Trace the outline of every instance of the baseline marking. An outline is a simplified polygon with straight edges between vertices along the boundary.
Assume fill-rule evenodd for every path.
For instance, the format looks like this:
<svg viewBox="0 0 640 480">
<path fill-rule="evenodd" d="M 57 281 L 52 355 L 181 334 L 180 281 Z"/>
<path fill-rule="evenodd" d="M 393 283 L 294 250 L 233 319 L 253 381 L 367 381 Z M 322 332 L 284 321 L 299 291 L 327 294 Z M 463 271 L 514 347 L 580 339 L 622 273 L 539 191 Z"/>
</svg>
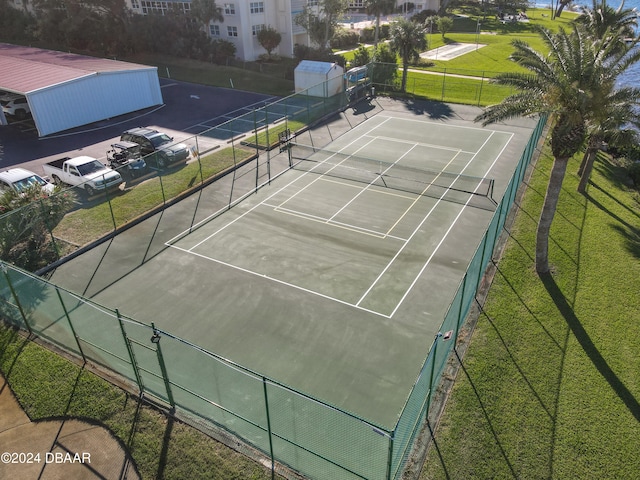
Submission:
<svg viewBox="0 0 640 480">
<path fill-rule="evenodd" d="M 310 290 L 300 286 L 286 282 L 277 278 L 273 277 L 250 270 L 213 258 L 204 255 L 187 249 L 173 245 L 172 247 L 176 249 L 195 256 L 232 268 L 236 269 L 255 276 L 267 279 L 286 286 L 336 302 L 345 305 L 385 318 L 391 318 L 390 316 L 353 304 L 337 298 L 326 295 L 316 291 Z"/>
<path fill-rule="evenodd" d="M 441 196 L 407 239 L 388 235 L 392 228 L 384 235 L 404 243 L 380 274 L 358 301 L 354 304 L 272 277 L 215 259 L 193 251 L 197 247 L 261 206 L 265 206 L 274 210 L 320 222 L 341 228 L 347 228 L 360 233 L 376 236 L 381 235 L 381 233 L 342 223 L 317 217 L 286 208 L 284 204 L 324 176 L 318 177 L 278 205 L 269 204 L 269 200 L 307 175 L 310 171 L 297 177 L 239 216 L 224 225 L 195 245 L 187 249 L 169 243 L 165 244 L 181 251 L 263 278 L 309 293 L 386 318 L 392 318 L 400 307 L 436 254 L 461 216 L 470 199 L 465 204 L 455 218 L 434 250 L 407 289 L 392 312 L 388 315 L 366 308 L 360 305 L 423 225 L 438 205 L 444 200 Z M 463 174 L 478 154 L 484 148 L 495 133 L 508 133 L 504 132 L 492 131 L 480 148 L 467 163 L 460 173 Z M 510 134 L 509 139 L 502 148 L 489 167 L 487 173 L 492 169 L 508 145 L 513 134 Z M 360 139 L 358 138 L 336 152 L 336 155 Z M 389 117 L 380 124 L 373 127 L 372 131 L 395 117 Z M 414 202 L 403 214 L 403 217 L 421 196 L 419 194 Z M 459 150 L 450 162 L 463 152 Z M 371 186 L 369 185 L 358 193 L 356 197 Z M 189 229 L 173 238 L 182 237 Z M 206 222 L 211 216 L 203 220 L 199 224 Z M 354 200 L 352 198 L 341 210 Z M 372 140 L 365 145 L 370 144 Z"/>
</svg>

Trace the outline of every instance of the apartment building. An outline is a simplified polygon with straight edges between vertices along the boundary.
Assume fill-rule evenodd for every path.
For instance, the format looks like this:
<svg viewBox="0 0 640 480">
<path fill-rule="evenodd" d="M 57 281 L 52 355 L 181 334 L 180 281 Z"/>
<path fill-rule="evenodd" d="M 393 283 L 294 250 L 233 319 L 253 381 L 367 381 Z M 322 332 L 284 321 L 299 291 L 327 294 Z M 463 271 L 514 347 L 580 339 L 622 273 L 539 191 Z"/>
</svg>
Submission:
<svg viewBox="0 0 640 480">
<path fill-rule="evenodd" d="M 274 53 L 289 57 L 293 56 L 293 49 L 296 44 L 309 45 L 309 38 L 304 28 L 296 25 L 294 20 L 307 4 L 312 7 L 318 6 L 318 0 L 231 0 L 223 1 L 217 0 L 217 4 L 222 10 L 224 22 L 211 22 L 208 27 L 208 33 L 211 38 L 231 41 L 236 47 L 236 56 L 242 60 L 253 61 L 266 52 L 260 45 L 257 39 L 257 34 L 260 30 L 269 26 L 279 31 L 282 37 L 281 43 Z M 178 0 L 157 1 L 153 0 L 126 0 L 129 7 L 136 13 L 145 14 L 152 12 L 166 13 L 170 4 L 177 5 L 184 11 L 190 11 L 190 1 Z M 437 10 L 441 0 L 413 0 L 412 4 L 414 13 L 426 9 Z M 366 0 L 350 0 L 349 9 L 353 12 L 364 12 Z M 398 7 L 408 6 L 403 0 L 397 0 Z"/>
<path fill-rule="evenodd" d="M 310 41 L 305 29 L 295 24 L 294 18 L 302 12 L 305 6 L 317 7 L 320 0 L 216 0 L 216 4 L 221 8 L 224 18 L 224 22 L 209 22 L 207 33 L 211 38 L 231 41 L 236 47 L 236 55 L 240 60 L 253 61 L 266 52 L 260 45 L 257 39 L 257 34 L 260 30 L 269 26 L 279 31 L 282 37 L 281 43 L 274 53 L 291 58 L 295 44 L 309 45 Z M 178 8 L 185 12 L 190 12 L 191 0 L 125 0 L 126 6 L 135 13 L 144 15 L 154 13 L 166 14 L 170 9 Z M 410 1 L 397 0 L 397 5 L 400 11 L 410 5 L 413 7 L 411 13 L 415 13 L 425 9 L 437 10 L 441 0 L 416 0 Z M 349 0 L 349 13 L 357 16 L 357 21 L 369 20 L 365 14 L 366 0 Z M 9 0 L 11 5 L 16 8 L 32 10 L 31 2 L 27 0 Z M 353 22 L 354 16 L 348 22 Z"/>
<path fill-rule="evenodd" d="M 215 2 L 221 8 L 224 18 L 224 22 L 211 22 L 208 26 L 208 33 L 212 39 L 221 39 L 232 42 L 236 47 L 236 56 L 240 59 L 250 61 L 257 59 L 259 55 L 266 53 L 257 40 L 257 34 L 260 30 L 269 26 L 279 31 L 283 37 L 277 50 L 273 52 L 280 55 L 289 57 L 293 55 L 294 44 L 310 44 L 305 30 L 295 24 L 294 19 L 296 15 L 302 11 L 308 0 L 232 0 Z M 178 6 L 185 12 L 190 11 L 190 1 L 125 0 L 134 13 L 146 14 L 153 12 L 166 13 L 170 7 Z M 311 0 L 310 5 L 318 1 Z"/>
</svg>

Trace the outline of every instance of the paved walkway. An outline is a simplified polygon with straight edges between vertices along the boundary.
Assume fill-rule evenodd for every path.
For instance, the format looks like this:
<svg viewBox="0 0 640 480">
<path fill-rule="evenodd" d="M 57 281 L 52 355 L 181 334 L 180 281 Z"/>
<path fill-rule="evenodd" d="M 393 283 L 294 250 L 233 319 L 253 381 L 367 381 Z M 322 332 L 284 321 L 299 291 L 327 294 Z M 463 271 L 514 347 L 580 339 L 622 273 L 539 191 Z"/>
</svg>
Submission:
<svg viewBox="0 0 640 480">
<path fill-rule="evenodd" d="M 140 478 L 129 456 L 115 437 L 104 427 L 73 419 L 59 420 L 61 419 L 32 422 L 20 406 L 4 377 L 0 374 L 0 479 L 38 480 L 133 479 Z"/>
</svg>

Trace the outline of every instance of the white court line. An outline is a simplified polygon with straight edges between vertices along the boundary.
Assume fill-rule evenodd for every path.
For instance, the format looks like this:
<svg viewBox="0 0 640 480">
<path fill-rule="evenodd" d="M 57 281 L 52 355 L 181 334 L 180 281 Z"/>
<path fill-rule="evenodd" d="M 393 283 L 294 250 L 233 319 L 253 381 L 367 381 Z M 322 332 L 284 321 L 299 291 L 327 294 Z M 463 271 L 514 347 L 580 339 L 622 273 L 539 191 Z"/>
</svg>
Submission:
<svg viewBox="0 0 640 480">
<path fill-rule="evenodd" d="M 396 237 L 389 237 L 405 242 L 401 248 L 357 303 L 353 304 L 340 299 L 329 296 L 316 291 L 311 290 L 262 274 L 203 255 L 193 251 L 196 248 L 223 230 L 259 207 L 263 205 L 269 208 L 275 208 L 268 201 L 281 192 L 311 172 L 306 172 L 282 187 L 264 200 L 254 206 L 249 210 L 220 228 L 190 249 L 187 249 L 166 243 L 169 246 L 184 252 L 192 254 L 205 259 L 263 278 L 312 294 L 386 318 L 392 318 L 413 288 L 453 228 L 464 211 L 464 206 L 460 211 L 432 254 L 422 267 L 419 273 L 414 279 L 392 312 L 388 315 L 363 307 L 360 304 L 366 297 L 378 282 L 381 277 L 396 259 L 406 246 L 419 230 L 427 219 L 442 200 L 442 196 L 423 219 L 407 240 Z M 489 141 L 496 131 L 492 131 L 480 148 L 469 161 L 462 170 L 461 174 L 465 171 L 480 151 Z M 508 141 L 506 142 L 501 151 L 496 157 L 487 172 L 491 170 L 504 150 L 508 146 L 512 133 Z M 337 153 L 347 148 L 360 139 L 359 137 L 341 149 Z M 283 207 L 286 201 L 275 207 L 276 209 L 289 210 Z M 295 197 L 300 192 L 296 192 L 288 201 Z M 290 211 L 291 214 L 297 214 L 297 212 Z M 174 238 L 181 237 L 182 233 Z M 357 229 L 362 232 L 365 229 Z M 306 219 L 311 216 L 305 215 Z M 303 189 L 307 188 L 310 184 L 304 187 Z M 371 131 L 379 126 L 378 124 Z M 338 222 L 332 222 L 333 225 Z M 395 117 L 387 117 L 390 119 Z"/>
<path fill-rule="evenodd" d="M 417 196 L 412 203 L 388 231 L 387 233 L 391 232 L 408 213 L 419 200 L 426 190 L 431 187 L 431 184 L 430 184 L 424 189 L 422 194 Z M 447 165 L 451 164 L 457 157 L 461 152 L 459 150 L 451 159 Z M 439 174 L 438 176 L 433 179 L 438 178 Z"/>
<path fill-rule="evenodd" d="M 343 154 L 348 157 L 338 163 L 333 165 L 328 171 L 323 173 L 323 174 L 312 181 L 280 204 L 282 206 L 290 201 L 309 187 L 322 179 L 324 175 L 340 165 L 349 158 L 355 156 L 355 153 L 350 154 Z M 311 173 L 318 167 L 334 156 L 342 154 L 342 152 L 344 150 L 358 141 L 364 136 L 371 136 L 365 134 L 355 139 L 351 142 L 337 151 L 333 152 L 330 156 L 317 164 L 316 167 L 312 168 L 308 173 Z M 355 151 L 358 152 L 374 141 L 375 137 L 371 140 L 360 147 Z M 369 133 L 388 121 L 388 119 L 384 121 L 384 122 L 370 130 Z"/>
<path fill-rule="evenodd" d="M 352 203 L 358 198 L 367 190 L 371 187 L 373 183 L 380 178 L 410 152 L 415 148 L 415 144 L 401 156 L 399 157 L 392 163 L 382 172 L 376 176 L 376 178 L 365 187 L 360 190 L 351 200 L 342 206 L 330 219 L 331 221 Z M 366 144 L 367 146 L 369 142 Z"/>
<path fill-rule="evenodd" d="M 475 155 L 477 152 L 461 150 L 456 148 L 437 145 L 427 143 L 415 142 L 388 137 L 382 136 L 378 136 L 374 137 L 385 141 L 389 141 L 397 143 L 403 143 L 410 144 L 414 146 L 422 146 L 431 148 L 435 150 L 447 150 L 454 151 L 459 153 L 463 153 Z M 366 134 L 363 136 L 372 136 Z"/>
<path fill-rule="evenodd" d="M 416 276 L 409 287 L 392 312 L 391 311 L 390 317 L 394 317 L 393 316 L 409 294 L 422 275 L 436 253 L 444 242 L 455 225 L 467 206 L 468 203 L 471 198 L 469 198 L 450 226 L 432 254 Z M 510 142 L 514 134 L 511 134 L 508 141 L 505 144 L 485 173 L 485 176 L 491 171 L 502 154 Z M 487 142 L 492 137 L 494 133 L 506 133 L 504 132 L 498 132 L 492 131 L 491 135 L 487 138 Z M 486 141 L 483 146 L 487 143 Z"/>
<path fill-rule="evenodd" d="M 389 235 L 386 233 L 368 229 L 345 223 L 332 220 L 327 218 L 314 215 L 303 212 L 265 203 L 264 205 L 273 209 L 274 211 L 290 215 L 335 227 L 382 239 L 387 238 L 392 238 L 403 242 L 407 240 L 400 237 Z"/>
<path fill-rule="evenodd" d="M 445 190 L 440 197 L 414 230 L 401 248 L 400 248 L 378 276 L 362 296 L 356 305 L 359 305 L 367 296 L 400 255 L 423 225 L 442 201 L 448 190 Z M 444 239 L 441 240 L 436 249 L 431 255 L 425 264 L 428 264 L 434 256 L 437 249 Z M 402 297 L 401 302 L 402 302 L 411 288 L 415 283 L 416 280 L 414 280 L 408 290 Z M 466 169 L 469 164 L 473 161 L 474 156 L 466 164 L 462 171 Z M 487 138 L 484 143 L 485 145 L 493 135 L 492 132 Z M 399 303 L 394 309 L 392 315 L 393 315 L 399 306 Z M 454 156 L 447 165 L 448 165 L 456 158 Z M 421 272 L 426 268 L 426 265 L 422 267 Z M 454 179 L 451 185 L 457 180 Z M 459 216 L 460 214 L 456 217 L 456 221 Z M 454 222 L 450 228 L 456 223 Z M 430 184 L 427 189 L 431 186 Z M 465 209 L 463 208 L 461 212 Z"/>
<path fill-rule="evenodd" d="M 225 225 L 224 225 L 191 248 L 190 250 L 193 250 L 202 244 L 245 216 L 252 212 L 263 203 L 268 201 L 276 195 L 295 183 L 311 172 L 305 172 L 304 174 L 294 179 L 282 187 L 262 201 L 251 208 Z M 343 150 L 360 139 L 356 138 L 342 149 Z M 188 229 L 183 232 L 175 236 L 174 239 L 182 235 L 190 229 Z M 211 216 L 198 223 L 201 224 L 208 219 L 212 217 Z M 314 183 L 317 179 L 311 182 Z M 304 190 L 308 185 L 303 188 Z M 298 191 L 294 196 L 297 195 Z"/>
<path fill-rule="evenodd" d="M 428 121 L 411 118 L 389 117 L 385 116 L 383 112 L 380 113 L 375 116 L 381 116 L 387 118 L 395 119 L 399 121 L 405 121 L 409 122 L 425 124 L 434 125 L 438 127 L 451 128 L 470 130 L 475 130 L 485 132 L 504 133 L 508 134 L 513 135 L 512 133 L 504 131 L 496 130 L 489 130 L 485 128 L 479 127 L 473 127 L 462 125 L 456 125 L 450 124 L 444 125 L 437 123 L 433 121 Z"/>
<path fill-rule="evenodd" d="M 213 258 L 194 252 L 190 249 L 184 249 L 174 245 L 173 248 L 184 252 L 222 265 L 242 271 L 246 273 L 278 283 L 301 291 L 327 299 L 345 305 L 379 316 L 386 318 L 391 318 L 391 317 L 376 311 L 361 307 L 337 298 L 326 295 L 316 291 L 312 290 L 293 284 L 284 281 L 273 277 L 250 270 Z"/>
</svg>

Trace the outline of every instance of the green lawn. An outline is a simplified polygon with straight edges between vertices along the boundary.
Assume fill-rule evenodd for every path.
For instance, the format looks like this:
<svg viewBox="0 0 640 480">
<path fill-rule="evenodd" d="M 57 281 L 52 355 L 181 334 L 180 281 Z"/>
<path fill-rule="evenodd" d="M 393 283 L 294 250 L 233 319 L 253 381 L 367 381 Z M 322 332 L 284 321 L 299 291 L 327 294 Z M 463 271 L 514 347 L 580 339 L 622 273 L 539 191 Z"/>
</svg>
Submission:
<svg viewBox="0 0 640 480">
<path fill-rule="evenodd" d="M 547 148 L 536 167 L 486 303 L 436 433 L 420 479 L 552 478 L 557 479 L 635 479 L 640 471 L 640 457 L 636 454 L 640 439 L 640 276 L 640 196 L 629 188 L 629 180 L 624 170 L 602 156 L 593 174 L 587 198 L 576 193 L 578 159 L 570 165 L 551 233 L 550 256 L 554 275 L 540 279 L 534 270 L 535 232 L 552 160 Z"/>
<path fill-rule="evenodd" d="M 169 420 L 164 413 L 140 403 L 138 398 L 127 393 L 54 353 L 18 335 L 15 331 L 0 324 L 0 369 L 6 377 L 20 403 L 32 420 L 66 416 L 83 418 L 102 423 L 114 433 L 128 448 L 143 478 L 235 480 L 266 480 L 271 478 L 270 470 L 217 442 L 206 435 L 178 421 Z"/>
<path fill-rule="evenodd" d="M 127 61 L 158 67 L 158 76 L 189 82 L 281 96 L 286 96 L 292 94 L 294 90 L 294 83 L 290 72 L 293 68 L 290 61 L 284 61 L 280 64 L 275 65 L 269 64 L 261 66 L 255 63 L 247 62 L 246 68 L 227 66 L 189 59 L 172 57 L 158 54 L 141 54 L 121 59 Z"/>
<path fill-rule="evenodd" d="M 101 201 L 76 210 L 66 215 L 53 231 L 55 237 L 69 243 L 81 246 L 93 241 L 153 209 L 174 198 L 213 176 L 231 167 L 236 163 L 240 163 L 256 154 L 256 149 L 235 146 L 214 151 L 200 157 L 200 162 L 193 162 L 180 168 L 166 171 L 160 176 L 153 177 L 128 190 L 113 195 L 110 201 Z"/>
</svg>

